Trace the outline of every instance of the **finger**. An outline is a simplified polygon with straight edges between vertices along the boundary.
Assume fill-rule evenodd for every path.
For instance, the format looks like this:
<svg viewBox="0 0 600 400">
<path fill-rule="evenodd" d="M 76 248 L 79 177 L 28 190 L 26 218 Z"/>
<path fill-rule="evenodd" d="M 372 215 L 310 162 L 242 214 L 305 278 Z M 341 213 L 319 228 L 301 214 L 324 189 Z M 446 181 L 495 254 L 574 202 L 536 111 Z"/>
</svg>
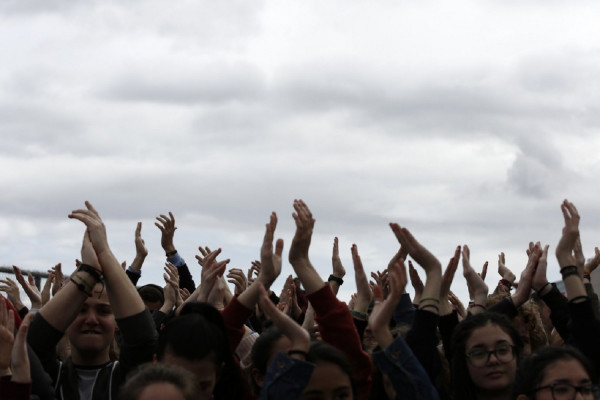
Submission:
<svg viewBox="0 0 600 400">
<path fill-rule="evenodd" d="M 278 256 L 282 256 L 283 251 L 284 247 L 284 243 L 283 239 L 279 238 L 281 239 L 277 239 L 276 243 L 275 254 Z"/>
<path fill-rule="evenodd" d="M 480 275 L 482 279 L 484 281 L 487 274 L 488 264 L 487 260 L 484 264 L 482 271 Z"/>
<path fill-rule="evenodd" d="M 334 237 L 333 252 L 333 257 L 335 258 L 339 258 L 338 237 Z"/>
<path fill-rule="evenodd" d="M 138 222 L 137 225 L 135 233 L 135 237 L 139 237 L 141 236 L 142 222 Z"/>
<path fill-rule="evenodd" d="M 35 284 L 34 278 L 32 274 L 30 273 L 28 273 L 28 281 L 30 285 L 34 286 Z"/>
<path fill-rule="evenodd" d="M 175 225 L 175 219 L 173 214 L 170 210 L 169 212 L 170 220 L 173 225 Z"/>
</svg>

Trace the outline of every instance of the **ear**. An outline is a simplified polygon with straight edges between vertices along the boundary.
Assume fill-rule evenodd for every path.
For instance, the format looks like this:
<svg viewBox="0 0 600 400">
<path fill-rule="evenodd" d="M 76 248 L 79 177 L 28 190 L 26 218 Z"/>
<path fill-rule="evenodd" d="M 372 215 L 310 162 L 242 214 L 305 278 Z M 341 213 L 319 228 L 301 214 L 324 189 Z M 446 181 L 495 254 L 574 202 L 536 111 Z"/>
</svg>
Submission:
<svg viewBox="0 0 600 400">
<path fill-rule="evenodd" d="M 252 378 L 254 382 L 258 387 L 262 388 L 264 383 L 264 377 L 257 368 L 252 368 L 251 373 Z"/>
</svg>

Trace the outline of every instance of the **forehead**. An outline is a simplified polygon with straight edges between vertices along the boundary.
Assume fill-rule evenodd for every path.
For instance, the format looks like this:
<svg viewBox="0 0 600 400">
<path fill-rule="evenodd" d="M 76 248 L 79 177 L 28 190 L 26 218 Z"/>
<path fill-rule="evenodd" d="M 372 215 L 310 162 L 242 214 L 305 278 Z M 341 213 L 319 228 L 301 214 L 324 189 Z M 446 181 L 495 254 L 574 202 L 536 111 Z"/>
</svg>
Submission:
<svg viewBox="0 0 600 400">
<path fill-rule="evenodd" d="M 573 384 L 578 384 L 583 381 L 589 381 L 590 378 L 582 364 L 578 361 L 573 359 L 567 360 L 558 360 L 547 366 L 544 371 L 544 377 L 540 385 L 543 386 L 558 381 L 568 381 Z"/>
<path fill-rule="evenodd" d="M 320 393 L 328 393 L 336 390 L 345 389 L 351 389 L 351 382 L 349 376 L 337 365 L 329 362 L 319 361 L 316 365 L 310 380 L 304 391 L 304 395 Z"/>
<path fill-rule="evenodd" d="M 512 345 L 513 343 L 511 336 L 499 326 L 494 324 L 488 323 L 488 324 L 475 329 L 469 338 L 466 343 L 466 348 L 467 350 L 473 347 L 477 346 L 494 347 L 498 342 L 505 341 Z"/>
<path fill-rule="evenodd" d="M 96 306 L 109 306 L 110 308 L 110 303 L 108 297 L 106 289 L 100 285 L 96 285 L 93 291 L 93 295 L 85 300 L 85 305 L 89 307 Z"/>
</svg>

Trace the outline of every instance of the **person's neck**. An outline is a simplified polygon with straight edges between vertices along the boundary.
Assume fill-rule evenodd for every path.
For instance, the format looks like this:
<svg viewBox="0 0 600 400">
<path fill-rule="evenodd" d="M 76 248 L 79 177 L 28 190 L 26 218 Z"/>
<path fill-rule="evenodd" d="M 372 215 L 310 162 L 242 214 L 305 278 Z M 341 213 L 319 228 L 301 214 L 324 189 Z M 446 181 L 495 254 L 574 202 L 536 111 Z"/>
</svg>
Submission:
<svg viewBox="0 0 600 400">
<path fill-rule="evenodd" d="M 108 352 L 82 352 L 72 349 L 71 356 L 72 361 L 74 365 L 81 366 L 99 366 L 108 363 L 110 359 Z"/>
<path fill-rule="evenodd" d="M 477 400 L 512 400 L 512 388 L 508 387 L 507 389 L 501 390 L 486 391 L 482 390 L 477 391 Z"/>
</svg>

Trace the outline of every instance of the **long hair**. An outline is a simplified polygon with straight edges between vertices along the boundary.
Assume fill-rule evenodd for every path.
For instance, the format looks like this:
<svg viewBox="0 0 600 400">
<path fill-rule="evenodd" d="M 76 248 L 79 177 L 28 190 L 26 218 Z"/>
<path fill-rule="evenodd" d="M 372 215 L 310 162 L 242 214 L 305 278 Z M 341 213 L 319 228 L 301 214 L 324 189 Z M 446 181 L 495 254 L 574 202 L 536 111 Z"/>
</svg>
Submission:
<svg viewBox="0 0 600 400">
<path fill-rule="evenodd" d="M 506 316 L 496 313 L 490 312 L 486 312 L 469 317 L 461 322 L 455 329 L 452 340 L 453 356 L 451 362 L 451 391 L 454 399 L 473 399 L 477 398 L 475 386 L 472 380 L 467 366 L 466 353 L 466 344 L 474 331 L 479 328 L 489 324 L 496 325 L 510 336 L 513 342 L 515 348 L 517 364 L 521 356 L 523 347 L 522 341 L 519 334 L 510 321 Z"/>
<path fill-rule="evenodd" d="M 533 391 L 544 379 L 548 367 L 558 361 L 563 361 L 573 360 L 578 362 L 583 366 L 592 382 L 597 382 L 596 375 L 593 366 L 587 358 L 578 350 L 572 347 L 566 346 L 564 347 L 548 347 L 533 353 L 524 359 L 520 365 L 517 372 L 514 389 L 514 395 L 515 397 L 521 394 L 527 395 L 531 397 Z"/>
</svg>

